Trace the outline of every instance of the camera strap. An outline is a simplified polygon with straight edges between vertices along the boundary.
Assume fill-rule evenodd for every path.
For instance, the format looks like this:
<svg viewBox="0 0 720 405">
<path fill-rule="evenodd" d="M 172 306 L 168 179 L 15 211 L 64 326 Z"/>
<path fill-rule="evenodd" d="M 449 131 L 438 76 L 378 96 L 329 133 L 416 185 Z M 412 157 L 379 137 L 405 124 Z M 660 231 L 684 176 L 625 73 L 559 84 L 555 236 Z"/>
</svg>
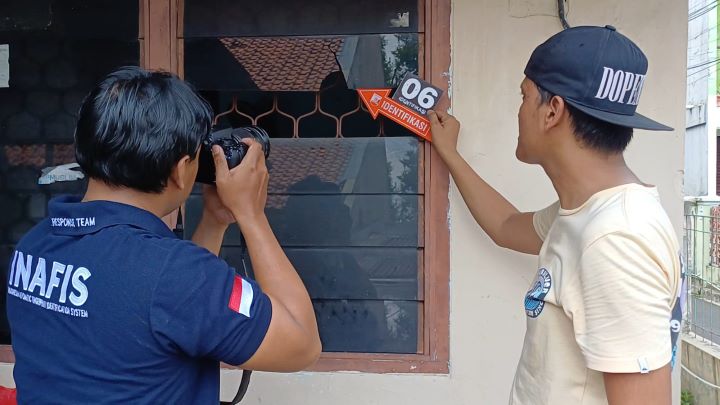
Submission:
<svg viewBox="0 0 720 405">
<path fill-rule="evenodd" d="M 236 405 L 243 399 L 248 389 L 252 372 L 251 370 L 243 370 L 240 385 L 234 398 L 229 402 L 220 402 L 221 405 Z M 184 239 L 184 230 L 182 209 L 179 206 L 178 211 L 178 216 L 175 228 L 172 230 L 179 239 Z M 247 251 L 244 236 L 241 235 L 241 244 L 242 246 L 241 261 L 243 269 L 243 277 L 248 278 L 249 275 L 245 259 Z"/>
<path fill-rule="evenodd" d="M 236 394 L 234 398 L 229 402 L 221 402 L 221 405 L 235 405 L 242 401 L 247 392 L 249 386 L 252 370 L 243 370 L 240 385 Z M 241 232 L 241 244 L 242 248 L 241 255 L 241 262 L 243 270 L 242 276 L 249 279 L 249 275 L 246 263 L 245 258 L 247 252 L 247 248 L 244 236 Z"/>
</svg>

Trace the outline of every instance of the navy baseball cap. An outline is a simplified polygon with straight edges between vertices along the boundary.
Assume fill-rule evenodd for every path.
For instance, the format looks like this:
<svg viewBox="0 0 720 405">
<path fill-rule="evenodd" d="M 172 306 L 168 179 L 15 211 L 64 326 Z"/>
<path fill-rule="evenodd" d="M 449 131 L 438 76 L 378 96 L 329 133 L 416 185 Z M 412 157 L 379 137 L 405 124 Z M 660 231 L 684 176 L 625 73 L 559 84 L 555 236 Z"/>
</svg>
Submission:
<svg viewBox="0 0 720 405">
<path fill-rule="evenodd" d="M 604 27 L 587 26 L 570 28 L 553 36 L 534 50 L 523 73 L 539 87 L 563 98 L 567 103 L 587 114 L 600 120 L 621 126 L 641 129 L 669 131 L 673 129 L 637 113 L 636 110 L 646 77 L 648 62 L 646 57 L 636 44 L 609 25 Z"/>
</svg>

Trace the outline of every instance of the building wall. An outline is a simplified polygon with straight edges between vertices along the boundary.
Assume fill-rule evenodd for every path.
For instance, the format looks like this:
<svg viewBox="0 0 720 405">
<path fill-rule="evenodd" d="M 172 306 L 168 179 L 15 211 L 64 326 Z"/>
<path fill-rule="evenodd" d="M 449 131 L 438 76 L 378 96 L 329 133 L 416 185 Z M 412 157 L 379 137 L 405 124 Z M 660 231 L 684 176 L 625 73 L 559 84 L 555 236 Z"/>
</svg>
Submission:
<svg viewBox="0 0 720 405">
<path fill-rule="evenodd" d="M 716 69 L 714 64 L 701 68 L 689 69 L 687 78 L 686 133 L 685 166 L 685 195 L 696 197 L 715 195 L 715 156 L 711 151 L 715 146 L 715 131 L 712 125 L 716 123 L 716 103 L 715 98 Z M 717 45 L 716 13 L 711 12 L 694 18 L 689 21 L 688 32 L 688 50 L 687 54 L 688 66 L 700 66 L 709 61 L 716 59 Z M 711 4 L 711 0 L 689 0 L 689 10 L 702 10 Z"/>
<path fill-rule="evenodd" d="M 709 140 L 708 127 L 705 121 L 703 124 L 691 127 L 686 129 L 685 156 L 685 175 L 684 192 L 686 196 L 699 197 L 708 195 L 709 153 L 708 154 Z M 708 104 L 704 103 L 696 108 L 699 110 L 706 111 L 704 107 Z"/>
<path fill-rule="evenodd" d="M 720 405 L 720 394 L 717 390 L 698 379 L 698 377 L 712 384 L 716 385 L 720 384 L 720 375 L 717 374 L 720 369 L 720 352 L 717 347 L 696 339 L 684 335 L 682 352 L 683 358 L 683 364 L 696 375 L 694 376 L 685 371 L 682 372 L 682 383 L 683 389 L 692 393 L 695 404 L 712 405 Z"/>
<path fill-rule="evenodd" d="M 536 270 L 533 257 L 514 253 L 494 246 L 474 222 L 454 186 L 451 190 L 451 312 L 450 327 L 451 375 L 374 375 L 359 373 L 301 373 L 290 375 L 255 373 L 244 404 L 341 404 L 350 405 L 395 404 L 506 404 L 523 340 L 525 321 L 522 300 Z M 522 210 L 540 209 L 554 200 L 554 191 L 540 168 L 519 163 L 514 157 L 517 134 L 517 109 L 520 103 L 519 86 L 526 61 L 533 48 L 561 28 L 558 19 L 553 16 L 555 0 L 454 0 L 452 19 L 452 109 L 463 124 L 459 148 L 472 166 Z M 627 154 L 629 163 L 644 181 L 658 185 L 662 199 L 680 236 L 682 219 L 683 136 L 685 125 L 685 100 L 687 29 L 687 3 L 674 0 L 601 1 L 589 0 L 570 0 L 568 18 L 571 25 L 613 25 L 638 43 L 650 60 L 649 76 L 640 105 L 640 112 L 659 119 L 678 130 L 670 133 L 638 132 Z M 235 393 L 240 373 L 225 371 L 223 375 L 223 396 L 228 399 Z M 675 393 L 679 398 L 679 388 L 676 382 Z"/>
</svg>

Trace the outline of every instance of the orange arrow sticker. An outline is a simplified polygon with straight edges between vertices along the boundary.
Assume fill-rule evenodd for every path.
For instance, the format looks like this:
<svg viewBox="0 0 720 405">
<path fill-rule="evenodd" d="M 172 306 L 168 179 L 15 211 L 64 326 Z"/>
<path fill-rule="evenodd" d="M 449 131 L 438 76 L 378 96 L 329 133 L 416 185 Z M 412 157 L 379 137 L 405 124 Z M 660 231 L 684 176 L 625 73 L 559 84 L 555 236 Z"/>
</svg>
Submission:
<svg viewBox="0 0 720 405">
<path fill-rule="evenodd" d="M 426 140 L 431 141 L 430 123 L 428 119 L 388 97 L 392 89 L 357 89 L 360 97 L 373 118 L 376 119 L 380 113 Z"/>
</svg>

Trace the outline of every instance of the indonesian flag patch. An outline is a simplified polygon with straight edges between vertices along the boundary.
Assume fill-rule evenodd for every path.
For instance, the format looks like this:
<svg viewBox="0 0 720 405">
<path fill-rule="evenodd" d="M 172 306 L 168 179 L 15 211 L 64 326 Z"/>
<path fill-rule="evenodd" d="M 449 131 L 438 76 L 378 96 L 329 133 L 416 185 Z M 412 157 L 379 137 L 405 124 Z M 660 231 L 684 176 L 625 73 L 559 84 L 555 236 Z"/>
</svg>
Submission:
<svg viewBox="0 0 720 405">
<path fill-rule="evenodd" d="M 228 305 L 230 309 L 247 317 L 250 317 L 250 311 L 253 300 L 253 290 L 251 284 L 237 274 L 234 278 L 233 286 Z"/>
</svg>

